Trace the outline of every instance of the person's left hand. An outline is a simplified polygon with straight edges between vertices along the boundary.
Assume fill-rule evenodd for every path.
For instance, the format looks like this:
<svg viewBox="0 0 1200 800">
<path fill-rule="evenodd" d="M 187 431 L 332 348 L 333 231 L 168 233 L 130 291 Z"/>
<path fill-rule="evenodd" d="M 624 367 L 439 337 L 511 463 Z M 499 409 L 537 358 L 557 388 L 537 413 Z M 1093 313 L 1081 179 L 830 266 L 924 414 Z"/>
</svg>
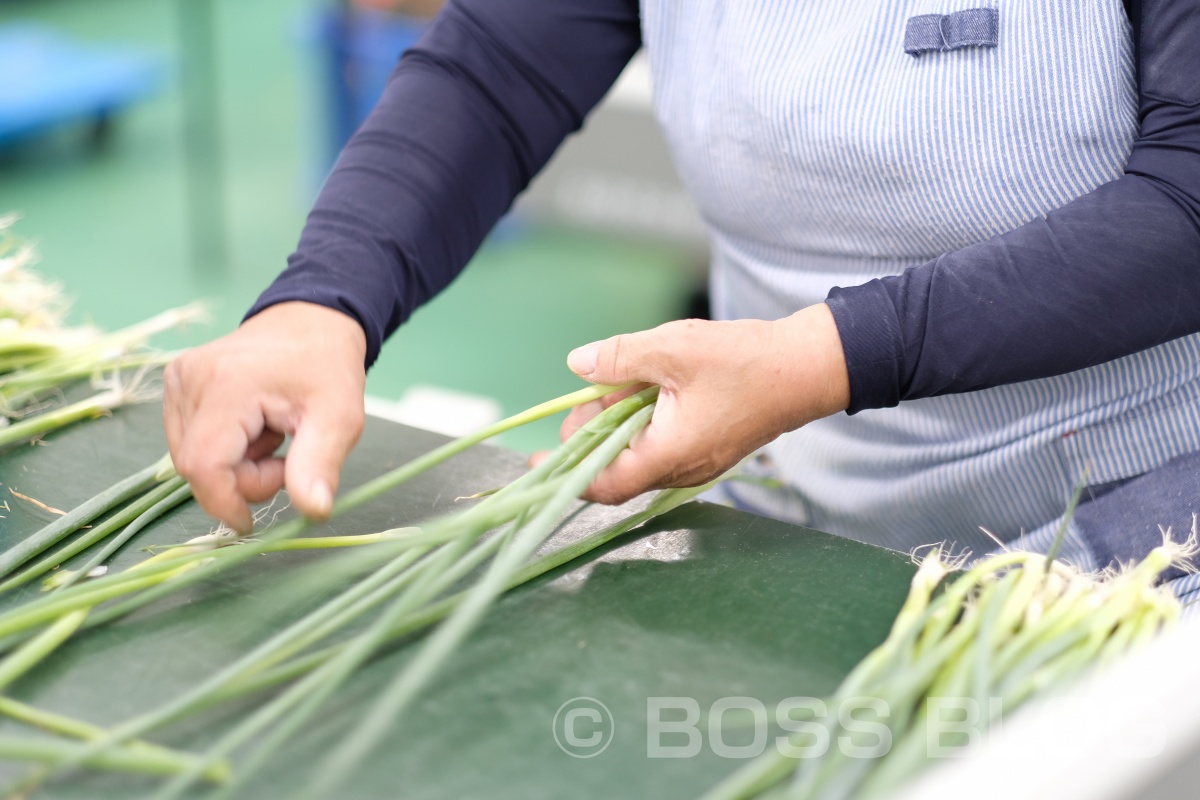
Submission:
<svg viewBox="0 0 1200 800">
<path fill-rule="evenodd" d="M 578 348 L 568 355 L 568 366 L 583 379 L 600 384 L 652 383 L 662 386 L 652 421 L 593 483 L 584 498 L 608 504 L 618 504 L 651 489 L 699 485 L 720 475 L 746 456 L 785 432 L 845 409 L 849 403 L 849 381 L 840 339 L 830 310 L 822 303 L 777 321 L 748 320 L 717 322 L 690 320 L 669 323 L 648 331 L 618 336 Z M 629 390 L 574 408 L 562 425 L 563 440 L 604 408 L 634 390 Z M 545 455 L 537 454 L 531 459 L 535 464 Z"/>
</svg>

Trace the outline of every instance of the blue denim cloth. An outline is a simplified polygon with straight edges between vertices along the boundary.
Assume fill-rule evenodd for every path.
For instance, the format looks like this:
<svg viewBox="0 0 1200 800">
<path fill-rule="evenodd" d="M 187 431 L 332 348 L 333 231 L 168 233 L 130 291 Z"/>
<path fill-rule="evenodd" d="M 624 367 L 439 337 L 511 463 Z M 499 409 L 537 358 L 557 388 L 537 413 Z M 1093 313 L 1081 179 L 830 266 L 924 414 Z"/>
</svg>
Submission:
<svg viewBox="0 0 1200 800">
<path fill-rule="evenodd" d="M 1166 530 L 1174 541 L 1183 541 L 1192 533 L 1195 515 L 1200 513 L 1200 450 L 1177 457 L 1143 474 L 1088 486 L 1070 520 L 1058 557 L 1083 571 L 1092 572 L 1123 563 L 1138 562 L 1162 542 Z M 776 516 L 769 509 L 787 508 L 786 519 L 806 525 L 808 514 L 806 499 L 786 486 L 772 488 L 732 481 L 715 486 L 703 499 L 724 504 L 759 515 Z M 1061 522 L 1057 519 L 1010 542 L 1008 546 L 1045 553 L 1052 547 Z M 1200 597 L 1200 576 L 1173 567 L 1162 574 L 1162 582 L 1170 582 L 1175 594 Z M 777 467 L 762 455 L 742 468 L 747 475 L 762 480 L 778 480 Z"/>
<path fill-rule="evenodd" d="M 969 46 L 997 46 L 999 34 L 998 8 L 974 8 L 947 14 L 931 14 L 915 16 L 907 21 L 904 42 L 904 49 L 906 53 L 915 57 L 925 52 L 953 50 Z"/>
<path fill-rule="evenodd" d="M 1176 542 L 1185 539 L 1192 531 L 1194 514 L 1200 513 L 1200 450 L 1180 456 L 1145 474 L 1086 492 L 1073 517 L 1073 525 L 1090 551 L 1097 566 L 1104 567 L 1120 562 L 1139 561 L 1151 550 L 1163 542 L 1163 530 L 1169 529 Z M 1165 582 L 1184 576 L 1184 571 L 1173 568 L 1162 575 Z"/>
</svg>

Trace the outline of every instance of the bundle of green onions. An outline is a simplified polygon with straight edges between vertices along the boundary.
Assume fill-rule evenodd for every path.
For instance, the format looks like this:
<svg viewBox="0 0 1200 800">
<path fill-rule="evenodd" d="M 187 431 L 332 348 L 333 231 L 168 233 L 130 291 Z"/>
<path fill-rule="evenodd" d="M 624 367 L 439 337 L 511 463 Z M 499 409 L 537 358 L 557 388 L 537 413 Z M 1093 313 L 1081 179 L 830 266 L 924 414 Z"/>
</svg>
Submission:
<svg viewBox="0 0 1200 800">
<path fill-rule="evenodd" d="M 0 744 L 0 754 L 42 763 L 19 787 L 24 791 L 58 771 L 85 765 L 176 775 L 156 797 L 175 797 L 199 779 L 225 783 L 222 796 L 230 795 L 316 714 L 352 674 L 396 639 L 438 624 L 357 727 L 318 770 L 310 784 L 312 797 L 326 797 L 403 716 L 403 712 L 503 592 L 563 564 L 697 495 L 708 487 L 660 492 L 644 510 L 568 546 L 534 557 L 593 479 L 650 419 L 658 389 L 650 387 L 616 403 L 592 420 L 534 469 L 501 490 L 486 494 L 467 510 L 413 527 L 359 537 L 301 537 L 311 523 L 297 518 L 248 541 L 220 532 L 167 550 L 124 572 L 91 578 L 96 558 L 51 583 L 52 592 L 0 615 L 0 649 L 9 653 L 0 664 L 0 688 L 5 674 L 20 675 L 80 631 L 113 620 L 180 589 L 219 574 L 261 553 L 298 549 L 331 550 L 357 544 L 367 550 L 345 555 L 321 572 L 331 577 L 358 574 L 360 579 L 185 694 L 107 731 L 90 730 L 81 743 L 49 740 L 35 758 Z M 165 463 L 156 464 L 34 536 L 19 556 L 3 564 L 9 570 L 50 546 L 69 530 L 135 497 L 118 512 L 131 524 L 176 494 L 178 479 Z M 361 505 L 473 445 L 506 430 L 607 394 L 616 387 L 591 387 L 545 404 L 443 446 L 346 494 L 335 505 L 335 515 Z M 154 752 L 139 762 L 147 747 L 139 737 L 220 703 L 255 696 L 261 701 L 202 755 Z M 36 564 L 0 587 L 17 586 L 49 569 Z M 362 623 L 348 639 L 343 633 L 354 621 Z M 89 531 L 81 538 L 93 545 L 100 540 Z M 70 737 L 69 724 L 55 730 Z M 229 761 L 236 754 L 238 763 L 231 773 Z"/>
<path fill-rule="evenodd" d="M 1007 550 L 985 558 L 958 572 L 962 559 L 950 559 L 937 547 L 921 560 L 907 598 L 885 642 L 858 663 L 827 704 L 831 719 L 794 736 L 742 769 L 705 795 L 706 800 L 732 800 L 736 798 L 873 798 L 886 796 L 937 756 L 960 754 L 970 735 L 963 727 L 937 718 L 946 707 L 973 719 L 971 727 L 982 733 L 1031 697 L 1063 687 L 1094 664 L 1103 664 L 1143 644 L 1179 619 L 1181 606 L 1169 590 L 1155 584 L 1168 567 L 1187 568 L 1199 550 L 1195 530 L 1184 543 L 1172 542 L 1169 536 L 1140 563 L 1098 574 L 1086 574 L 1042 554 Z M 857 717 L 883 726 L 870 732 L 836 712 L 848 705 L 875 710 Z"/>
<path fill-rule="evenodd" d="M 146 370 L 165 363 L 173 354 L 147 350 L 147 344 L 153 335 L 205 318 L 201 304 L 173 309 L 116 332 L 104 333 L 91 326 L 66 326 L 63 321 L 69 306 L 59 287 L 30 269 L 37 257 L 34 248 L 11 233 L 14 215 L 0 217 L 0 449 L 23 442 L 77 421 L 102 416 L 123 405 L 151 399 L 157 395 L 145 385 Z M 66 387 L 91 377 L 99 390 L 89 398 L 65 405 L 55 403 Z"/>
<path fill-rule="evenodd" d="M 48 282 L 28 269 L 36 260 L 36 252 L 32 244 L 17 237 L 11 230 L 18 217 L 14 214 L 0 215 L 0 308 L 0 329 L 9 330 L 19 327 L 28 330 L 53 328 L 60 324 L 68 305 L 63 298 L 60 287 Z M 0 361 L 0 372 L 5 371 L 5 362 Z"/>
<path fill-rule="evenodd" d="M 534 469 L 498 491 L 477 495 L 471 508 L 410 527 L 359 536 L 305 537 L 311 523 L 299 517 L 246 540 L 224 530 L 167 549 L 124 571 L 105 575 L 102 562 L 157 517 L 191 497 L 166 457 L 59 519 L 0 556 L 0 591 L 16 588 L 93 548 L 99 551 L 44 581 L 47 593 L 0 614 L 0 692 L 79 633 L 122 617 L 180 590 L 223 575 L 260 554 L 305 549 L 339 555 L 321 565 L 319 595 L 333 595 L 181 695 L 107 730 L 0 697 L 0 712 L 53 734 L 33 741 L 0 738 L 0 756 L 38 765 L 14 788 L 21 793 L 78 766 L 169 777 L 153 797 L 177 798 L 200 780 L 218 785 L 216 797 L 231 797 L 323 709 L 358 670 L 396 641 L 428 629 L 409 659 L 306 784 L 309 798 L 331 797 L 395 725 L 403 725 L 407 709 L 504 592 L 559 567 L 709 488 L 661 491 L 645 509 L 565 547 L 536 556 L 589 484 L 650 420 L 658 392 L 652 386 L 609 406 Z M 909 593 L 887 639 L 848 675 L 827 706 L 834 709 L 859 698 L 876 698 L 889 712 L 878 720 L 888 735 L 882 738 L 838 714 L 817 723 L 829 748 L 814 749 L 810 727 L 712 789 L 708 799 L 881 797 L 926 764 L 932 698 L 961 698 L 976 704 L 983 729 L 1030 698 L 1071 680 L 1088 668 L 1139 646 L 1179 618 L 1179 603 L 1155 582 L 1167 567 L 1184 565 L 1198 551 L 1195 534 L 1183 544 L 1165 540 L 1139 564 L 1099 575 L 1084 574 L 1045 555 L 1005 551 L 968 566 L 936 547 L 921 560 Z M 506 430 L 603 396 L 618 387 L 597 386 L 558 398 L 436 449 L 341 496 L 333 515 L 356 508 L 467 449 Z M 146 742 L 145 736 L 234 699 L 242 711 L 203 753 L 183 753 Z M 964 735 L 952 728 L 940 742 L 952 749 Z M 73 535 L 64 547 L 28 564 Z"/>
</svg>

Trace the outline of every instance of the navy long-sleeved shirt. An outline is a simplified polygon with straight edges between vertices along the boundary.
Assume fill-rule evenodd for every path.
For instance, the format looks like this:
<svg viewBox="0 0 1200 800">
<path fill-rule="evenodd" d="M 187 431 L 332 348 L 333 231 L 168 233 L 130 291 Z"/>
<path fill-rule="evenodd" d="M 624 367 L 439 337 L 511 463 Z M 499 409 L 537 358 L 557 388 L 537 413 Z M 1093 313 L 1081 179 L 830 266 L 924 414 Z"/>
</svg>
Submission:
<svg viewBox="0 0 1200 800">
<path fill-rule="evenodd" d="M 941 394 L 967 391 L 1074 371 L 1138 351 L 1200 329 L 1200 0 L 1135 0 L 1127 4 L 1134 30 L 1139 102 L 1139 132 L 1123 176 L 1017 229 L 912 268 L 902 274 L 831 291 L 827 299 L 841 336 L 851 380 L 851 412 Z M 287 268 L 249 311 L 251 315 L 274 303 L 300 299 L 340 310 L 359 320 L 366 333 L 371 364 L 388 334 L 457 275 L 497 220 L 566 136 L 578 128 L 640 45 L 637 0 L 451 0 L 416 47 L 402 58 L 378 106 L 344 150 L 318 199 Z"/>
</svg>

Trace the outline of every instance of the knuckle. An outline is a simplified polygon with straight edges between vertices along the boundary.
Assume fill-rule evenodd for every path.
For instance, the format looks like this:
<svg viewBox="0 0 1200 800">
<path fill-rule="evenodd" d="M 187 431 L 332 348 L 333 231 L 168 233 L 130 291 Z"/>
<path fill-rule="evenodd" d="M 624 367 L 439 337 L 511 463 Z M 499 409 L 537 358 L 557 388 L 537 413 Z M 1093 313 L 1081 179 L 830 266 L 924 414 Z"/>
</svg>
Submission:
<svg viewBox="0 0 1200 800">
<path fill-rule="evenodd" d="M 172 454 L 172 461 L 174 468 L 178 474 L 190 482 L 195 477 L 196 473 L 195 458 L 192 452 L 186 448 L 182 448 L 177 452 Z"/>
<path fill-rule="evenodd" d="M 592 485 L 589 494 L 594 501 L 606 505 L 618 505 L 626 500 L 618 484 L 609 476 L 601 475 Z"/>
<path fill-rule="evenodd" d="M 624 354 L 627 348 L 628 335 L 622 334 L 610 338 L 606 346 L 601 348 L 599 366 L 604 373 L 611 373 L 620 369 L 623 365 Z"/>
<path fill-rule="evenodd" d="M 629 499 L 624 493 L 611 489 L 601 489 L 594 493 L 597 502 L 606 505 L 618 505 Z"/>
<path fill-rule="evenodd" d="M 361 409 L 356 409 L 345 418 L 346 429 L 351 441 L 357 442 L 364 430 L 365 426 L 365 415 Z"/>
<path fill-rule="evenodd" d="M 205 383 L 214 386 L 222 386 L 236 382 L 240 375 L 245 374 L 243 369 L 231 359 L 218 359 L 206 365 L 204 370 L 205 374 Z"/>
</svg>

